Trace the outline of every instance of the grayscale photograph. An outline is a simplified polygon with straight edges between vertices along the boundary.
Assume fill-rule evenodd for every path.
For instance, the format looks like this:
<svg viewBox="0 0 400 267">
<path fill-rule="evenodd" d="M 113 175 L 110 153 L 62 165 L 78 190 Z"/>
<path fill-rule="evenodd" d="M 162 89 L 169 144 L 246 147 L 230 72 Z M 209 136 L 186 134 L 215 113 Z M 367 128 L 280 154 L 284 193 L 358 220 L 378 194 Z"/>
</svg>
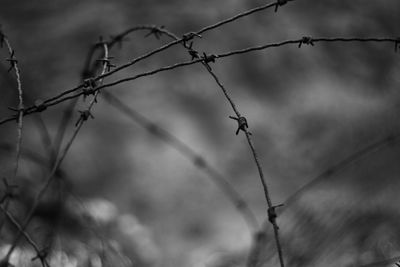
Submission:
<svg viewBox="0 0 400 267">
<path fill-rule="evenodd" d="M 0 0 L 0 267 L 400 267 L 400 0 L 379 1 L 231 0 L 163 0 L 86 0 L 78 1 L 56 0 L 31 1 Z"/>
</svg>

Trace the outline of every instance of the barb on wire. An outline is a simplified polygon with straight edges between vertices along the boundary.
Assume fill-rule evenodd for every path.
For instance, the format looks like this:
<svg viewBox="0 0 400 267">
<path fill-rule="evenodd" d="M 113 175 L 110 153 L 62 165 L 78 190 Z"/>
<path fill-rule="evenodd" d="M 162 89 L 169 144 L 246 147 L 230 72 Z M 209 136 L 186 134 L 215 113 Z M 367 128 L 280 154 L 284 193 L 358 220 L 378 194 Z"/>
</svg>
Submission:
<svg viewBox="0 0 400 267">
<path fill-rule="evenodd" d="M 43 100 L 39 99 L 38 99 L 34 101 L 34 105 L 35 109 L 37 112 L 41 112 L 47 109 L 47 106 L 45 105 Z"/>
<path fill-rule="evenodd" d="M 16 195 L 15 191 L 18 187 L 18 185 L 14 184 L 9 184 L 9 183 L 6 178 L 2 178 L 4 179 L 2 180 L 4 185 L 4 192 L 2 197 L 0 200 L 0 205 L 4 203 L 6 200 L 14 198 Z"/>
<path fill-rule="evenodd" d="M 304 44 L 314 46 L 313 38 L 309 36 L 304 36 L 306 37 L 302 37 L 301 42 L 300 41 L 298 47 L 301 48 L 302 44 Z"/>
<path fill-rule="evenodd" d="M 199 53 L 198 51 L 193 49 L 192 46 L 193 46 L 193 42 L 191 42 L 190 45 L 186 45 L 184 42 L 184 45 L 187 49 L 192 61 L 196 59 L 197 59 L 201 58 L 199 57 Z"/>
<path fill-rule="evenodd" d="M 153 36 L 158 40 L 160 39 L 163 33 L 162 29 L 166 26 L 162 25 L 159 27 L 155 27 L 151 28 L 149 33 L 145 35 L 145 38 L 151 35 L 155 35 Z"/>
<path fill-rule="evenodd" d="M 103 38 L 101 35 L 98 42 L 93 45 L 90 52 L 86 58 L 85 65 L 84 69 L 82 73 L 82 77 L 83 83 L 75 88 L 81 89 L 83 94 L 83 98 L 85 102 L 87 97 L 91 95 L 95 96 L 96 93 L 94 89 L 97 87 L 97 81 L 92 77 L 96 72 L 97 66 L 95 65 L 90 69 L 90 64 L 92 60 L 92 57 L 96 49 L 101 48 L 108 44 L 104 42 Z M 54 139 L 54 151 L 51 164 L 54 164 L 60 151 L 61 147 L 68 125 L 71 120 L 73 115 L 73 111 L 79 99 L 77 98 L 69 104 L 64 111 L 62 118 L 57 130 L 56 135 Z M 107 66 L 107 69 L 111 69 L 113 65 L 111 64 L 109 54 L 103 56 L 103 61 L 100 61 L 103 66 Z M 93 100 L 97 101 L 96 96 Z M 44 103 L 48 103 L 47 101 Z"/>
<path fill-rule="evenodd" d="M 207 162 L 205 158 L 196 153 L 191 147 L 166 130 L 156 125 L 139 113 L 134 110 L 124 103 L 111 93 L 104 91 L 103 96 L 108 103 L 126 115 L 135 122 L 147 129 L 154 135 L 163 140 L 174 148 L 184 156 L 194 163 L 194 165 L 205 172 L 220 189 L 227 196 L 242 215 L 251 232 L 256 231 L 259 227 L 256 217 L 244 199 L 236 189 L 229 183 L 228 179 L 224 177 L 214 168 Z"/>
<path fill-rule="evenodd" d="M 6 36 L 3 31 L 2 26 L 1 24 L 0 26 L 0 48 L 3 48 L 5 41 Z"/>
<path fill-rule="evenodd" d="M 100 58 L 102 59 L 98 59 L 95 61 L 102 63 L 104 65 L 105 63 L 108 73 L 111 69 L 112 68 L 116 67 L 117 66 L 113 64 L 112 65 L 111 60 L 113 57 L 107 56 L 109 57 Z"/>
<path fill-rule="evenodd" d="M 238 127 L 235 134 L 238 135 L 239 131 L 241 130 L 245 132 L 248 128 L 248 126 L 247 119 L 245 117 L 241 116 L 242 117 L 237 117 L 229 116 L 229 118 L 230 118 L 237 121 L 238 125 Z"/>
<path fill-rule="evenodd" d="M 273 11 L 277 12 L 279 7 L 284 5 L 288 3 L 289 0 L 278 0 L 275 5 L 275 10 Z"/>
<path fill-rule="evenodd" d="M 397 52 L 400 48 L 400 37 L 398 37 L 395 42 L 394 45 L 394 51 Z"/>
<path fill-rule="evenodd" d="M 268 208 L 268 219 L 271 224 L 275 225 L 276 224 L 277 226 L 276 220 L 277 216 L 276 209 L 277 208 L 284 206 L 284 204 L 280 204 L 278 205 L 272 206 Z M 279 230 L 279 227 L 278 228 Z"/>
<path fill-rule="evenodd" d="M 41 263 L 43 267 L 49 267 L 49 265 L 46 260 L 46 259 L 48 256 L 49 252 L 49 248 L 44 248 L 36 253 L 36 256 L 32 257 L 31 260 L 32 262 L 36 260 L 39 260 Z"/>
<path fill-rule="evenodd" d="M 6 59 L 10 64 L 10 66 L 8 70 L 6 71 L 8 72 L 12 71 L 11 70 L 16 68 L 16 63 L 17 65 L 18 61 L 15 57 L 15 51 L 13 50 L 11 50 L 10 55 L 10 57 Z M 7 39 L 5 39 L 6 41 L 7 44 Z"/>
<path fill-rule="evenodd" d="M 80 115 L 80 116 L 75 125 L 76 127 L 82 122 L 80 121 L 85 121 L 89 119 L 90 118 L 94 119 L 94 116 L 92 115 L 90 110 L 89 109 L 85 109 L 87 110 L 79 111 Z"/>
</svg>

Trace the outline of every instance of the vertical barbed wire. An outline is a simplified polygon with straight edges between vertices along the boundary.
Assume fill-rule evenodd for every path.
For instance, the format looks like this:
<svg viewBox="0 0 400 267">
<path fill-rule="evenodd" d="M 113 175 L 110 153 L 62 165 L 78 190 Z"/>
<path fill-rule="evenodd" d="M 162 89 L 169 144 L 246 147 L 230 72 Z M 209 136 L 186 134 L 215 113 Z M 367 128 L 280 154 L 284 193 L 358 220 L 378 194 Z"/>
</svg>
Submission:
<svg viewBox="0 0 400 267">
<path fill-rule="evenodd" d="M 275 240 L 279 258 L 280 266 L 284 267 L 284 263 L 283 254 L 278 231 L 279 229 L 278 225 L 276 221 L 276 213 L 275 208 L 281 205 L 274 206 L 272 203 L 269 191 L 268 186 L 265 179 L 263 170 L 259 161 L 258 155 L 255 148 L 251 137 L 251 133 L 246 129 L 248 128 L 247 119 L 241 115 L 236 105 L 227 90 L 222 84 L 218 78 L 209 66 L 207 62 L 204 61 L 203 64 L 223 92 L 226 98 L 230 104 L 235 113 L 238 118 L 230 117 L 238 121 L 238 129 L 236 132 L 237 135 L 239 130 L 242 130 L 245 134 L 249 147 L 252 153 L 253 158 L 257 167 L 260 179 L 263 187 L 264 193 L 265 198 L 267 202 L 267 211 L 268 219 L 273 226 Z"/>
<path fill-rule="evenodd" d="M 84 123 L 91 117 L 93 117 L 90 112 L 94 105 L 97 101 L 97 97 L 100 91 L 98 90 L 94 92 L 93 97 L 88 106 L 86 110 L 80 112 L 81 114 L 76 124 L 76 127 L 70 139 L 67 143 L 64 149 L 60 154 L 53 167 L 51 171 L 47 177 L 44 184 L 34 199 L 33 204 L 24 221 L 4 259 L 8 262 L 11 255 L 16 247 L 19 240 L 23 234 L 23 232 L 27 227 L 33 218 L 34 213 L 39 204 L 40 201 L 46 192 L 54 178 L 57 171 L 63 161 L 76 137 Z M 104 58 L 109 58 L 107 43 L 103 43 L 104 53 Z M 103 66 L 102 73 L 106 72 L 108 68 L 106 67 L 108 66 L 107 62 L 103 62 Z M 42 256 L 38 255 L 39 259 Z M 98 82 L 101 83 L 102 79 Z"/>
<path fill-rule="evenodd" d="M 231 106 L 233 110 L 237 117 L 230 116 L 230 118 L 236 120 L 238 124 L 236 135 L 241 131 L 244 132 L 255 163 L 258 171 L 259 175 L 263 188 L 264 194 L 267 204 L 267 212 L 268 218 L 273 227 L 275 240 L 280 264 L 281 267 L 284 267 L 284 263 L 283 254 L 278 231 L 279 229 L 278 225 L 276 221 L 276 207 L 280 207 L 281 205 L 274 206 L 272 202 L 269 191 L 268 186 L 265 179 L 263 170 L 259 161 L 258 155 L 257 153 L 251 137 L 252 134 L 248 131 L 248 126 L 247 119 L 243 116 L 242 116 L 233 100 L 228 91 L 213 71 L 209 63 L 215 63 L 216 56 L 212 54 L 207 55 L 204 51 L 200 57 L 200 52 L 193 48 L 193 41 L 189 45 L 187 42 L 183 42 L 183 46 L 188 52 L 192 59 L 201 59 L 202 64 L 206 70 L 212 77 L 218 86 L 221 90 Z M 173 38 L 178 39 L 178 37 L 169 31 L 169 36 Z M 210 29 L 214 28 L 211 25 Z"/>
<path fill-rule="evenodd" d="M 17 220 L 7 209 L 0 205 L 0 208 L 7 218 L 13 225 L 18 231 L 20 231 L 23 236 L 28 243 L 35 251 L 37 255 L 33 259 L 32 257 L 32 261 L 38 259 L 40 260 L 42 267 L 50 267 L 50 266 L 46 258 L 47 257 L 42 257 L 43 253 L 43 252 L 35 242 L 29 235 L 21 226 L 18 222 Z M 9 266 L 9 264 L 8 259 L 5 258 L 0 261 L 0 265 L 1 267 L 5 266 Z"/>
<path fill-rule="evenodd" d="M 0 24 L 0 49 L 5 44 L 9 54 L 9 58 L 5 60 L 8 61 L 10 65 L 8 72 L 12 71 L 13 69 L 16 77 L 17 86 L 18 104 L 17 109 L 11 108 L 10 109 L 17 112 L 17 132 L 16 153 L 15 162 L 12 176 L 14 181 L 17 175 L 19 165 L 19 161 L 21 150 L 22 140 L 23 120 L 24 106 L 22 85 L 21 81 L 20 72 L 17 59 L 15 55 L 15 51 L 12 47 L 9 40 L 3 30 Z"/>
<path fill-rule="evenodd" d="M 395 133 L 387 136 L 358 150 L 339 161 L 335 164 L 327 168 L 315 177 L 311 179 L 292 194 L 284 201 L 284 206 L 280 209 L 280 213 L 284 212 L 296 201 L 305 193 L 324 179 L 331 177 L 335 175 L 344 170 L 350 166 L 364 159 L 374 153 L 376 153 L 389 145 L 393 145 L 397 144 L 400 140 L 400 133 Z M 364 265 L 361 267 L 368 266 L 383 266 L 387 264 L 393 263 L 396 258 L 385 260 L 380 262 Z M 261 249 L 262 244 L 260 241 L 259 244 L 255 244 L 251 250 L 251 254 L 258 255 L 260 249 Z M 263 223 L 262 229 L 266 229 L 269 220 L 265 220 Z M 248 266 L 252 266 L 250 257 Z"/>
<path fill-rule="evenodd" d="M 20 70 L 18 65 L 18 61 L 15 55 L 15 51 L 12 46 L 8 38 L 4 32 L 0 24 L 0 49 L 5 45 L 9 55 L 9 58 L 6 59 L 10 65 L 8 72 L 14 70 L 17 86 L 16 91 L 17 89 L 18 103 L 17 108 L 8 108 L 17 112 L 17 138 L 15 152 L 15 158 L 11 181 L 15 181 L 17 177 L 22 147 L 23 116 L 24 108 L 24 104 L 23 93 Z M 7 218 L 18 230 L 22 230 L 19 224 L 15 218 L 11 214 L 8 210 L 11 199 L 14 197 L 14 190 L 16 187 L 16 185 L 9 184 L 5 178 L 3 179 L 5 190 L 4 195 L 0 201 L 0 208 L 5 217 L 0 224 L 0 232 L 3 227 Z M 37 253 L 41 252 L 36 244 L 25 231 L 21 231 L 23 235 L 28 242 L 34 249 Z M 48 265 L 47 261 L 42 261 L 42 266 L 47 267 Z M 1 260 L 0 265 L 5 264 Z"/>
<path fill-rule="evenodd" d="M 22 151 L 21 155 L 21 159 L 24 159 L 33 163 L 39 167 L 46 169 L 48 168 L 48 163 L 47 158 L 43 157 L 35 151 L 34 151 L 27 148 Z M 104 246 L 107 246 L 107 249 L 113 250 L 117 249 L 108 241 L 104 237 L 101 233 L 101 229 L 96 220 L 93 220 L 94 224 L 94 227 L 84 223 L 83 226 L 98 238 L 102 245 L 102 250 L 105 250 Z M 83 200 L 75 193 L 70 189 L 66 186 L 65 190 L 68 195 L 80 206 L 82 210 L 88 210 Z M 16 229 L 23 229 L 16 219 L 9 211 L 8 214 L 5 214 Z M 36 252 L 40 252 L 39 247 L 33 240 L 26 231 L 22 232 L 25 239 L 29 238 L 28 243 L 31 242 L 35 243 L 35 247 L 33 247 Z M 12 151 L 12 147 L 7 143 L 0 143 L 0 150 L 4 150 L 8 152 Z M 67 179 L 65 171 L 59 168 L 55 176 L 59 178 Z M 0 266 L 2 267 L 1 262 L 0 261 Z M 4 209 L 1 207 L 0 205 L 0 209 Z M 46 247 L 50 248 L 49 246 Z"/>
</svg>

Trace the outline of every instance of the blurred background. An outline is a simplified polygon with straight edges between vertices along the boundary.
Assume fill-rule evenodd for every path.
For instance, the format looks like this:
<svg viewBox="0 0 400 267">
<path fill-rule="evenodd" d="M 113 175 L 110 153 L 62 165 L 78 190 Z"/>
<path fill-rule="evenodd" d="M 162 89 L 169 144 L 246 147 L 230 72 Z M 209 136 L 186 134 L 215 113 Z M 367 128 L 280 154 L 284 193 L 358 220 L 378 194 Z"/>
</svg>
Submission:
<svg viewBox="0 0 400 267">
<path fill-rule="evenodd" d="M 400 256 L 399 165 L 400 149 L 397 141 L 400 132 L 399 113 L 400 55 L 390 43 L 319 43 L 312 46 L 285 46 L 217 60 L 212 69 L 229 91 L 242 114 L 246 117 L 275 204 L 286 203 L 277 213 L 284 255 L 288 266 L 359 266 Z M 55 180 L 37 210 L 28 232 L 38 245 L 49 252 L 48 260 L 51 266 L 244 266 L 248 263 L 254 266 L 277 266 L 276 250 L 270 224 L 262 226 L 263 238 L 253 240 L 255 229 L 250 229 L 238 210 L 209 176 L 173 147 L 112 106 L 100 95 L 91 119 L 86 122 L 67 155 Z M 264 3 L 260 1 L 141 1 L 22 1 L 0 0 L 0 23 L 15 50 L 21 72 L 26 107 L 38 99 L 46 99 L 80 84 L 88 52 L 101 35 L 105 40 L 134 26 L 144 24 L 160 25 L 180 36 Z M 230 182 L 248 204 L 261 226 L 266 218 L 266 204 L 256 168 L 243 133 L 235 134 L 237 123 L 227 117 L 234 114 L 219 88 L 201 65 L 192 65 L 117 85 L 107 90 L 130 107 L 189 146 Z M 276 12 L 272 9 L 257 13 L 209 32 L 193 41 L 197 50 L 216 54 L 247 47 L 309 36 L 318 37 L 398 37 L 400 1 L 323 1 L 291 1 Z M 44 134 L 46 129 L 53 141 L 65 111 L 70 104 L 66 102 L 24 119 L 22 157 L 17 177 L 12 181 L 17 136 L 15 122 L 0 125 L 0 176 L 18 185 L 17 196 L 9 202 L 9 209 L 21 223 L 49 171 L 50 157 Z M 128 40 L 110 51 L 113 64 L 119 65 L 170 41 L 165 35 L 158 40 L 148 30 L 130 34 Z M 107 78 L 108 82 L 190 59 L 188 53 L 179 45 Z M 17 106 L 16 81 L 12 72 L 8 73 L 7 50 L 2 48 L 0 68 L 0 118 L 14 114 L 7 108 Z M 31 266 L 35 251 L 22 240 L 10 261 L 18 266 Z M 15 227 L 1 215 L 0 254 L 5 255 L 16 232 Z M 69 140 L 80 111 L 88 105 L 90 99 L 79 99 L 64 137 Z M 392 266 L 394 261 L 372 266 Z"/>
</svg>

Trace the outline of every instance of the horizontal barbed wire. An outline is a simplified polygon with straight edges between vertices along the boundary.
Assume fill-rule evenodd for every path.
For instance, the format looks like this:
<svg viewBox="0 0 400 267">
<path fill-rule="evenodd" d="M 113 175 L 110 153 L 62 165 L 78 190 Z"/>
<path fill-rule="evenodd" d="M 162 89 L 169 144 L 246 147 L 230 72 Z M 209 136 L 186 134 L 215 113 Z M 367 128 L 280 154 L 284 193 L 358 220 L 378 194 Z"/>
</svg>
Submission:
<svg viewBox="0 0 400 267">
<path fill-rule="evenodd" d="M 304 44 L 313 46 L 316 43 L 335 43 L 339 42 L 348 43 L 357 42 L 366 43 L 370 42 L 385 43 L 390 43 L 394 44 L 397 52 L 400 42 L 400 38 L 341 38 L 337 37 L 327 38 L 320 38 L 302 37 L 301 39 L 289 40 L 276 43 L 272 43 L 235 50 L 218 54 L 212 54 L 215 58 L 215 59 L 228 57 L 271 48 L 297 44 L 299 46 Z M 28 107 L 23 110 L 24 116 L 35 113 L 44 111 L 47 108 L 61 103 L 68 100 L 76 98 L 84 94 L 84 92 L 80 92 L 70 96 L 66 96 L 83 88 L 83 85 L 79 85 L 63 92 L 53 97 L 51 97 L 41 102 L 40 105 L 35 105 Z M 204 62 L 204 58 L 198 58 L 200 59 L 190 60 L 162 67 L 149 71 L 137 74 L 133 76 L 125 78 L 99 86 L 94 90 L 99 90 L 105 88 L 114 86 L 121 83 L 135 80 L 142 77 L 151 76 L 157 73 L 195 64 Z M 0 125 L 15 120 L 17 116 L 13 115 L 4 119 L 0 120 Z"/>
</svg>

